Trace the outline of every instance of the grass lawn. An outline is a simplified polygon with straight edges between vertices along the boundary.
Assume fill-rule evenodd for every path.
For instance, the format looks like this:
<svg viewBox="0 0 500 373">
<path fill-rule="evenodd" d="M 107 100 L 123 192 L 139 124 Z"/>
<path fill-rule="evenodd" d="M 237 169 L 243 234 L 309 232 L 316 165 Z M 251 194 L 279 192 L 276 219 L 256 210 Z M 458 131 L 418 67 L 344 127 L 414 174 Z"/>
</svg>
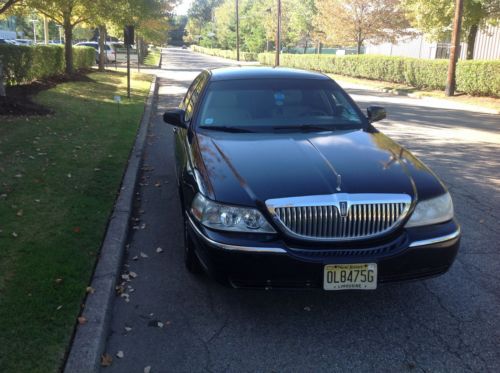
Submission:
<svg viewBox="0 0 500 373">
<path fill-rule="evenodd" d="M 481 106 L 486 108 L 493 109 L 500 111 L 500 99 L 492 97 L 480 97 L 457 93 L 457 95 L 452 97 L 447 97 L 443 91 L 428 91 L 422 90 L 402 84 L 387 82 L 383 81 L 355 78 L 342 75 L 332 74 L 326 74 L 337 81 L 342 82 L 342 81 L 371 87 L 378 89 L 389 90 L 395 93 L 400 92 L 406 94 L 412 94 L 418 97 L 431 97 L 440 98 L 453 101 L 459 103 Z"/>
<path fill-rule="evenodd" d="M 144 65 L 152 67 L 158 67 L 160 62 L 161 53 L 159 49 L 154 48 L 150 50 L 149 50 L 147 55 L 144 60 Z"/>
<path fill-rule="evenodd" d="M 56 114 L 46 117 L 0 117 L 0 372 L 55 372 L 61 367 L 96 259 L 130 151 L 133 144 L 151 82 L 150 75 L 133 74 L 131 100 L 126 99 L 126 75 L 120 72 L 90 73 L 87 81 L 65 83 L 38 94 L 34 101 L 54 109 Z M 115 95 L 123 96 L 119 110 L 113 99 Z"/>
</svg>

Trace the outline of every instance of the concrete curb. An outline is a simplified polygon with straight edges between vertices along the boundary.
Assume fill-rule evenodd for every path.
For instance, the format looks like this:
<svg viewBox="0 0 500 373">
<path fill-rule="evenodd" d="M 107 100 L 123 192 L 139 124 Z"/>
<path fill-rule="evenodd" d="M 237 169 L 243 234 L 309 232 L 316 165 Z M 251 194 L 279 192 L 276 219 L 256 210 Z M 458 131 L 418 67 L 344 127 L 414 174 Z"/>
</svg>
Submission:
<svg viewBox="0 0 500 373">
<path fill-rule="evenodd" d="M 123 178 L 119 195 L 116 201 L 113 212 L 110 218 L 98 261 L 92 279 L 91 286 L 94 290 L 93 294 L 88 294 L 85 303 L 85 307 L 81 315 L 87 320 L 85 324 L 77 325 L 74 336 L 63 371 L 67 373 L 84 373 L 97 372 L 99 368 L 101 355 L 104 351 L 106 341 L 109 331 L 116 281 L 119 276 L 127 238 L 136 182 L 139 175 L 140 165 L 152 112 L 153 103 L 157 92 L 157 77 L 154 76 L 134 146 L 128 161 L 128 165 Z"/>
</svg>

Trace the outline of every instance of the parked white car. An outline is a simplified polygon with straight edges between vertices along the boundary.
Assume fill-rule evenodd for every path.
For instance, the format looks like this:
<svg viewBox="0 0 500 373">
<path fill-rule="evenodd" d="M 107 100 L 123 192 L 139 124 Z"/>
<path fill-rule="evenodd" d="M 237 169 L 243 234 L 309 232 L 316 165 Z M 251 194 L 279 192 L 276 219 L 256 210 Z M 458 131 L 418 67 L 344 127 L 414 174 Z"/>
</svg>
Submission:
<svg viewBox="0 0 500 373">
<path fill-rule="evenodd" d="M 116 60 L 116 52 L 112 45 L 111 45 L 107 43 L 105 45 L 106 59 L 106 63 L 115 62 Z M 76 46 L 86 46 L 93 47 L 96 51 L 96 63 L 100 62 L 99 61 L 99 44 L 96 42 L 89 41 L 91 42 L 81 42 L 76 44 Z"/>
</svg>

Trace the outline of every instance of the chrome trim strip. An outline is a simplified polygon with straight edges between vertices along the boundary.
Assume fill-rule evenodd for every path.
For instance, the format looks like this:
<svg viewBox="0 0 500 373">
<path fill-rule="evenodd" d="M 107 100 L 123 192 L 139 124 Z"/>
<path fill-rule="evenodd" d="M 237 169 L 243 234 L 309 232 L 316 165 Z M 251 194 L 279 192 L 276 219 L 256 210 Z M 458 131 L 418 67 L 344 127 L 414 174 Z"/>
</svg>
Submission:
<svg viewBox="0 0 500 373">
<path fill-rule="evenodd" d="M 213 240 L 204 235 L 199 229 L 193 221 L 191 217 L 188 214 L 188 219 L 191 226 L 197 235 L 207 243 L 211 245 L 225 250 L 232 251 L 248 252 L 257 253 L 269 253 L 284 254 L 288 253 L 284 249 L 275 247 L 253 247 L 232 245 L 224 244 Z"/>
<path fill-rule="evenodd" d="M 369 239 L 381 236 L 389 233 L 397 228 L 406 217 L 411 207 L 412 199 L 410 195 L 404 194 L 362 193 L 357 194 L 341 193 L 333 193 L 335 194 L 289 197 L 265 200 L 265 203 L 275 222 L 289 236 L 308 241 L 335 242 L 339 242 L 344 241 L 349 242 Z M 305 226 L 298 233 L 291 230 L 281 218 L 277 214 L 276 209 L 281 208 L 306 208 L 325 206 L 335 206 L 338 212 L 340 210 L 340 202 L 347 202 L 347 212 L 349 212 L 353 206 L 359 205 L 363 205 L 363 210 L 362 229 L 365 233 L 359 237 L 318 237 L 314 236 L 308 232 L 307 219 L 299 218 Z M 376 223 L 373 220 L 375 214 L 380 214 L 380 211 L 365 210 L 366 205 L 391 204 L 397 204 L 404 204 L 404 206 L 397 220 L 388 228 L 376 233 L 368 234 L 375 227 L 371 226 Z M 334 230 L 331 234 L 335 236 L 344 235 L 348 232 L 339 232 L 341 225 L 337 226 L 333 220 L 334 226 Z M 344 230 L 348 228 L 344 225 Z M 338 213 L 333 211 L 334 214 Z"/>
<path fill-rule="evenodd" d="M 443 242 L 451 240 L 456 238 L 460 235 L 461 231 L 459 227 L 456 231 L 450 234 L 443 236 L 433 238 L 424 240 L 416 241 L 410 243 L 409 247 L 417 247 L 429 245 Z"/>
</svg>

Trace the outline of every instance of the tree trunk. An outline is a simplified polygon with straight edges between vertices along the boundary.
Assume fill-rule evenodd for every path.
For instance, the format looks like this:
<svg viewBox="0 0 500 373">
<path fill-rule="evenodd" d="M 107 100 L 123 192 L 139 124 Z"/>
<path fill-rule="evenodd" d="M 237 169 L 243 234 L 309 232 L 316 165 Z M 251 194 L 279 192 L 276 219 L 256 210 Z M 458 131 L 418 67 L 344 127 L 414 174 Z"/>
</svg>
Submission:
<svg viewBox="0 0 500 373">
<path fill-rule="evenodd" d="M 0 59 L 0 99 L 4 98 L 6 96 L 6 92 L 5 88 L 4 81 L 3 64 L 1 56 Z"/>
<path fill-rule="evenodd" d="M 66 74 L 71 75 L 73 72 L 73 59 L 72 40 L 73 24 L 72 26 L 68 16 L 68 19 L 65 18 L 63 28 L 64 26 L 65 44 L 65 70 Z"/>
<path fill-rule="evenodd" d="M 306 37 L 304 49 L 304 54 L 308 53 L 307 52 L 308 45 L 308 41 Z"/>
<path fill-rule="evenodd" d="M 358 55 L 361 54 L 361 50 L 363 42 L 361 41 L 363 40 L 358 40 L 357 43 L 357 53 Z"/>
<path fill-rule="evenodd" d="M 105 25 L 101 25 L 98 27 L 99 31 L 99 63 L 98 70 L 102 72 L 105 70 L 105 66 L 106 60 L 107 59 L 105 47 L 106 29 Z"/>
<path fill-rule="evenodd" d="M 476 37 L 478 30 L 478 25 L 474 23 L 469 30 L 467 37 L 467 52 L 466 59 L 468 60 L 472 60 L 474 56 L 474 52 Z"/>
</svg>

